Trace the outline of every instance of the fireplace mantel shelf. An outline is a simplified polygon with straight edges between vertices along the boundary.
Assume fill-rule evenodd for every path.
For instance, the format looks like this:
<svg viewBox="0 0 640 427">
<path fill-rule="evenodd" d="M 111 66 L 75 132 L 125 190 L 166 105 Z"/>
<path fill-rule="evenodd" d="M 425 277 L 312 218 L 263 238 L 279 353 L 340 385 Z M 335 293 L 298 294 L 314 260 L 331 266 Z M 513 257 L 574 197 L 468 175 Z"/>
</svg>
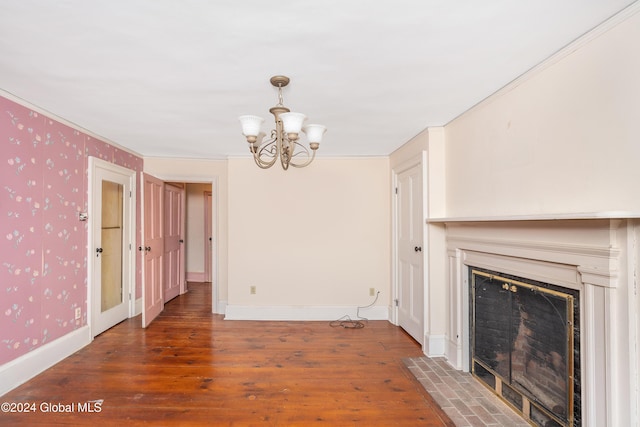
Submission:
<svg viewBox="0 0 640 427">
<path fill-rule="evenodd" d="M 572 213 L 549 214 L 515 215 L 493 216 L 459 217 L 449 217 L 429 218 L 425 221 L 428 223 L 442 223 L 465 222 L 490 222 L 513 221 L 538 221 L 561 220 L 583 220 L 606 219 L 627 219 L 640 218 L 640 213 L 627 211 L 604 211 L 600 212 Z"/>
</svg>

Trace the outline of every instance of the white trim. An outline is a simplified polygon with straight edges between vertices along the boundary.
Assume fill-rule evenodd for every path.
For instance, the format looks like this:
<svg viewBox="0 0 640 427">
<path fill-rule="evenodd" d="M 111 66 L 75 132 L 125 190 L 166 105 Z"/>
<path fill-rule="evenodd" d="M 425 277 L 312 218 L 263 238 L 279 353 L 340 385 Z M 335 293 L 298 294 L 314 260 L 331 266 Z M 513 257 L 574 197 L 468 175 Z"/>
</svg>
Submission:
<svg viewBox="0 0 640 427">
<path fill-rule="evenodd" d="M 423 333 L 425 337 L 423 340 L 423 351 L 425 354 L 436 355 L 432 352 L 437 350 L 429 343 L 427 338 L 432 330 L 431 313 L 430 306 L 431 308 L 430 282 L 431 270 L 429 260 L 431 256 L 431 248 L 429 234 L 429 228 L 426 222 L 429 210 L 429 187 L 428 152 L 424 149 L 421 153 L 421 160 L 420 160 L 422 180 L 422 214 L 420 223 L 422 227 L 422 256 L 423 278 L 422 282 L 423 292 Z M 444 335 L 442 335 L 442 349 L 436 354 L 444 355 Z"/>
<path fill-rule="evenodd" d="M 628 275 L 632 289 L 631 295 L 635 296 L 635 298 L 631 297 L 628 301 L 628 313 L 630 313 L 629 326 L 629 341 L 635 344 L 630 348 L 630 352 L 629 356 L 630 360 L 638 361 L 640 356 L 640 294 L 639 290 L 640 270 L 640 221 L 632 221 L 630 225 L 627 236 L 627 253 L 629 254 L 628 267 Z M 632 397 L 630 400 L 630 419 L 640 420 L 640 367 L 638 363 L 631 363 L 629 372 L 630 382 L 630 394 Z"/>
<path fill-rule="evenodd" d="M 445 350 L 447 346 L 447 342 L 446 335 L 433 335 L 425 334 L 424 344 L 423 348 L 424 350 L 424 354 L 430 357 L 440 357 L 445 356 L 446 353 Z"/>
<path fill-rule="evenodd" d="M 34 377 L 87 345 L 92 341 L 90 329 L 88 324 L 63 336 L 1 366 L 0 367 L 0 377 L 2 380 L 0 383 L 0 396 L 23 384 Z"/>
<path fill-rule="evenodd" d="M 389 319 L 392 324 L 398 326 L 398 306 L 394 303 L 398 297 L 398 241 L 398 195 L 397 191 L 398 185 L 398 174 L 395 169 L 391 169 L 391 193 L 392 197 L 391 240 L 391 298 L 389 310 Z"/>
<path fill-rule="evenodd" d="M 140 315 L 142 312 L 142 297 L 135 299 L 134 308 L 134 312 L 133 317 Z"/>
<path fill-rule="evenodd" d="M 389 158 L 389 153 L 381 154 L 372 154 L 360 155 L 356 154 L 330 155 L 325 155 L 320 152 L 322 150 L 318 150 L 315 159 L 332 160 L 339 160 L 343 159 L 356 160 L 365 160 L 372 159 Z M 246 154 L 231 154 L 227 156 L 227 160 L 236 160 L 249 159 L 253 160 L 253 157 Z M 193 158 L 186 160 L 194 160 Z"/>
<path fill-rule="evenodd" d="M 94 215 L 99 217 L 100 213 L 95 212 L 96 195 L 101 193 L 97 186 L 101 184 L 97 170 L 99 169 L 106 173 L 121 175 L 128 183 L 124 190 L 132 192 L 128 200 L 125 195 L 123 206 L 125 218 L 128 223 L 124 225 L 123 238 L 127 239 L 129 243 L 128 257 L 127 252 L 123 252 L 123 278 L 127 279 L 123 289 L 124 294 L 129 296 L 127 311 L 128 318 L 135 316 L 137 308 L 136 303 L 137 298 L 136 291 L 136 277 L 137 267 L 136 263 L 137 253 L 136 243 L 137 229 L 136 215 L 137 209 L 137 172 L 110 162 L 88 155 L 88 182 L 89 188 L 87 205 L 89 213 L 88 217 L 87 274 L 87 304 L 86 308 L 87 318 L 87 323 L 90 327 L 94 336 L 103 331 L 96 331 L 94 308 L 93 304 L 101 299 L 94 294 L 96 284 L 94 275 L 98 274 L 94 268 L 94 252 L 96 236 Z"/>
<path fill-rule="evenodd" d="M 468 267 L 462 263 L 463 257 L 462 251 L 458 249 L 447 249 L 447 268 L 446 279 L 449 284 L 447 288 L 449 293 L 448 298 L 448 317 L 446 329 L 446 341 L 445 356 L 448 360 L 449 364 L 462 371 L 469 372 L 469 353 L 462 350 L 466 347 L 463 343 L 468 343 L 470 338 L 469 331 L 469 321 L 465 314 L 469 312 Z"/>
<path fill-rule="evenodd" d="M 558 272 L 567 270 L 557 266 L 547 266 L 547 262 L 575 266 L 585 281 L 599 286 L 614 287 L 618 286 L 618 262 L 616 261 L 620 254 L 620 249 L 613 247 L 608 247 L 580 244 L 568 244 L 549 242 L 521 242 L 514 240 L 467 238 L 456 236 L 448 238 L 448 244 L 450 248 L 465 249 L 465 264 L 481 267 L 492 268 L 484 265 L 482 257 L 491 256 L 491 264 L 494 265 L 498 258 L 503 257 L 503 262 L 516 265 L 521 273 L 524 265 L 540 264 L 535 268 L 539 271 L 541 266 L 546 266 L 554 272 L 547 272 L 548 276 L 529 277 L 533 279 L 575 288 L 575 274 L 567 273 L 566 280 L 558 281 Z M 509 273 L 509 265 L 504 265 L 502 272 Z"/>
<path fill-rule="evenodd" d="M 565 220 L 600 219 L 627 219 L 640 218 L 640 212 L 628 211 L 600 211 L 598 212 L 579 212 L 557 213 L 544 213 L 524 215 L 506 215 L 500 216 L 468 217 L 444 217 L 430 218 L 426 221 L 429 223 L 449 223 L 472 222 L 499 222 L 522 221 L 542 221 Z"/>
<path fill-rule="evenodd" d="M 353 320 L 358 320 L 357 313 L 357 307 L 335 306 L 254 306 L 226 305 L 225 316 L 225 320 L 253 320 L 276 321 L 280 320 L 297 321 L 330 321 L 337 320 L 345 316 L 349 316 Z M 363 318 L 370 320 L 388 320 L 388 306 L 375 306 L 368 308 L 359 310 L 359 315 Z"/>
<path fill-rule="evenodd" d="M 204 262 L 204 280 L 207 282 L 213 282 L 212 278 L 213 264 L 213 258 L 212 254 L 213 250 L 213 238 L 219 236 L 214 236 L 213 223 L 213 191 L 211 190 L 203 192 L 204 204 L 204 228 L 205 232 L 203 244 L 205 257 Z M 207 218 L 209 218 L 209 222 L 207 224 Z M 208 254 L 209 259 L 206 258 Z"/>
<path fill-rule="evenodd" d="M 219 300 L 217 306 L 215 313 L 224 315 L 226 312 L 226 308 L 228 304 L 228 301 L 224 300 Z"/>
<path fill-rule="evenodd" d="M 191 282 L 202 283 L 206 282 L 206 274 L 203 272 L 187 272 L 186 274 L 186 278 L 187 282 Z"/>
<path fill-rule="evenodd" d="M 154 155 L 145 155 L 143 159 L 158 159 L 162 160 L 170 158 L 176 161 L 181 161 L 185 160 L 190 161 L 196 160 L 201 161 L 227 161 L 230 157 L 227 155 L 222 155 L 224 154 L 209 156 L 198 156 L 192 157 L 180 155 L 181 156 L 165 155 L 158 155 L 152 154 Z"/>
</svg>

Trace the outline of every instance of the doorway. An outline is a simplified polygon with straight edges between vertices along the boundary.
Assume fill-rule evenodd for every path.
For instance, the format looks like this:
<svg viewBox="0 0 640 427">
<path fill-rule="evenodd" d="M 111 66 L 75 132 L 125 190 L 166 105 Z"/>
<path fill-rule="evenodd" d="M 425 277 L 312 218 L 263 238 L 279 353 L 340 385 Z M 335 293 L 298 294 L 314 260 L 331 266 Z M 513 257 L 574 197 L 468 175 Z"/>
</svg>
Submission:
<svg viewBox="0 0 640 427">
<path fill-rule="evenodd" d="M 426 175 L 423 170 L 425 163 L 423 155 L 408 163 L 402 165 L 394 170 L 395 196 L 394 222 L 395 240 L 395 284 L 394 288 L 397 324 L 410 334 L 419 343 L 424 344 L 425 306 L 425 279 L 424 268 L 426 256 L 426 248 L 424 244 L 425 225 L 424 208 L 425 195 L 423 193 L 425 186 L 423 180 Z"/>
<path fill-rule="evenodd" d="M 188 292 L 187 282 L 212 282 L 212 305 L 214 314 L 225 308 L 219 308 L 217 256 L 218 252 L 216 235 L 217 235 L 218 208 L 217 204 L 218 184 L 217 176 L 210 180 L 204 180 L 200 177 L 176 176 L 158 175 L 154 177 L 164 189 L 167 185 L 185 188 L 184 205 L 185 205 L 182 250 L 184 254 L 184 290 L 179 293 Z M 142 215 L 143 221 L 147 213 L 143 207 Z M 159 209 L 165 213 L 164 201 Z M 145 240 L 144 236 L 142 249 L 146 249 Z M 143 277 L 143 290 L 147 279 Z M 148 253 L 144 252 L 144 259 L 148 258 Z M 142 301 L 144 311 L 145 301 Z"/>
<path fill-rule="evenodd" d="M 89 181 L 90 185 L 89 198 L 89 259 L 88 266 L 91 283 L 88 294 L 88 309 L 90 316 L 91 335 L 94 337 L 131 316 L 134 311 L 133 305 L 135 288 L 134 284 L 135 208 L 135 171 L 130 170 L 93 157 L 89 157 Z"/>
<path fill-rule="evenodd" d="M 214 215 L 214 199 L 211 183 L 186 182 L 186 202 L 187 208 L 186 219 L 186 271 L 187 281 L 196 283 L 213 282 L 216 273 L 212 267 L 212 260 L 215 250 L 213 219 Z"/>
</svg>

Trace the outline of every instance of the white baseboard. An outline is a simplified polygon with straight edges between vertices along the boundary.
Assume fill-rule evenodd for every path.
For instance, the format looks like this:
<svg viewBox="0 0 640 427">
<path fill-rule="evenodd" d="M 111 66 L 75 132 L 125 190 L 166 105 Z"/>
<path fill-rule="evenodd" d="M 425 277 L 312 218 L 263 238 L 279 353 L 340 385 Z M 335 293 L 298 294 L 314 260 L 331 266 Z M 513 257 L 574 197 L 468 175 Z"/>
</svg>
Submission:
<svg viewBox="0 0 640 427">
<path fill-rule="evenodd" d="M 133 317 L 134 317 L 141 314 L 142 312 L 142 298 L 138 298 L 135 302 L 135 309 L 134 307 L 135 312 Z"/>
<path fill-rule="evenodd" d="M 462 347 L 458 345 L 456 341 L 449 339 L 446 340 L 447 346 L 445 357 L 447 358 L 447 362 L 453 367 L 458 370 L 464 370 L 466 371 L 462 365 Z"/>
<path fill-rule="evenodd" d="M 34 350 L 5 364 L 0 367 L 0 377 L 2 380 L 0 383 L 0 396 L 19 386 L 77 351 L 89 344 L 92 340 L 90 326 L 84 326 Z"/>
<path fill-rule="evenodd" d="M 187 282 L 206 282 L 205 272 L 187 272 L 186 274 L 186 278 Z"/>
<path fill-rule="evenodd" d="M 217 314 L 223 314 L 223 316 L 226 312 L 226 308 L 228 304 L 229 303 L 225 300 L 219 300 L 217 304 L 217 308 L 215 312 Z"/>
<path fill-rule="evenodd" d="M 424 347 L 424 352 L 426 356 L 433 357 L 438 357 L 445 356 L 446 342 L 446 335 L 433 335 L 425 334 Z"/>
<path fill-rule="evenodd" d="M 345 316 L 349 316 L 353 320 L 358 320 L 357 315 L 357 307 L 314 306 L 252 306 L 226 305 L 225 313 L 225 320 L 265 320 L 278 321 L 282 320 L 301 321 L 328 321 L 337 320 Z M 389 310 L 387 306 L 375 306 L 365 309 L 360 309 L 359 314 L 361 317 L 370 320 L 388 320 L 388 316 Z"/>
</svg>

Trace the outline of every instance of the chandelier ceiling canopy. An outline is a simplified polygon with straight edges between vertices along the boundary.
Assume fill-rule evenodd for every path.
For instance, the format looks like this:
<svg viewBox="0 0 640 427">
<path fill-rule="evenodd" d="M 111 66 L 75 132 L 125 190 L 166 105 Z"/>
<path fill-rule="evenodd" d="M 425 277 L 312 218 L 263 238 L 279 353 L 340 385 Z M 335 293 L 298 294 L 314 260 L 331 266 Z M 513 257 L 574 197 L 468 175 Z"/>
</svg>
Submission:
<svg viewBox="0 0 640 427">
<path fill-rule="evenodd" d="M 282 88 L 289 84 L 290 79 L 285 76 L 275 76 L 270 79 L 271 84 L 278 89 L 278 103 L 269 110 L 275 117 L 275 129 L 271 130 L 268 137 L 261 130 L 261 126 L 264 121 L 262 117 L 251 115 L 244 115 L 239 117 L 242 127 L 242 131 L 249 145 L 249 149 L 253 156 L 255 162 L 260 168 L 267 169 L 274 165 L 279 159 L 283 169 L 287 170 L 291 166 L 300 168 L 309 165 L 314 159 L 320 143 L 326 130 L 325 126 L 317 124 L 304 124 L 306 117 L 303 113 L 292 112 L 284 105 L 282 92 Z M 300 131 L 305 133 L 309 144 L 308 148 L 300 142 Z"/>
</svg>

